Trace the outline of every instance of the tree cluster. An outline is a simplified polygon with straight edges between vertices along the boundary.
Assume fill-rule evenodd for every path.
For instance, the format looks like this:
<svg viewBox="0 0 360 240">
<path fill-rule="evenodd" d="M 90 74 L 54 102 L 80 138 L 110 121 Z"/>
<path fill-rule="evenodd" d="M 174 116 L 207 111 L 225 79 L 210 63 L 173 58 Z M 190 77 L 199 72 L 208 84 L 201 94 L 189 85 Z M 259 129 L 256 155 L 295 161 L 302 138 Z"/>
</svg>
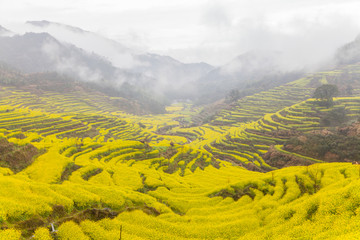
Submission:
<svg viewBox="0 0 360 240">
<path fill-rule="evenodd" d="M 338 87 L 336 85 L 328 84 L 324 84 L 316 89 L 314 93 L 313 97 L 321 101 L 326 107 L 330 107 L 333 106 L 333 97 L 337 96 L 339 93 Z"/>
</svg>

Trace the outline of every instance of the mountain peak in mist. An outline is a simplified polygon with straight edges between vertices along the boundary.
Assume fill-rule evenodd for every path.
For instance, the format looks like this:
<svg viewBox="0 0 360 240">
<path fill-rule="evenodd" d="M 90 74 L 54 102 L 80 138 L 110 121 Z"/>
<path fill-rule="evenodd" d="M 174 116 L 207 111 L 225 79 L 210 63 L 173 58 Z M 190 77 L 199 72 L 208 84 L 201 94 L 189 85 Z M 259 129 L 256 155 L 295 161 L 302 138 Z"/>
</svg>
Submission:
<svg viewBox="0 0 360 240">
<path fill-rule="evenodd" d="M 43 72 L 54 71 L 62 73 L 68 73 L 69 75 L 81 78 L 86 81 L 95 80 L 99 80 L 102 78 L 110 78 L 115 70 L 113 66 L 99 56 L 89 53 L 70 44 L 67 44 L 59 41 L 47 32 L 36 33 L 32 32 L 28 32 L 23 35 L 16 35 L 12 37 L 0 37 L 0 60 L 5 62 L 27 73 Z"/>
<path fill-rule="evenodd" d="M 45 21 L 31 21 L 27 22 L 28 27 L 35 32 L 44 31 L 49 33 L 60 41 L 69 43 L 88 52 L 92 52 L 107 59 L 114 67 L 147 77 L 153 80 L 151 85 L 154 90 L 162 95 L 168 95 L 172 97 L 188 98 L 189 89 L 189 85 L 213 69 L 215 68 L 207 63 L 183 63 L 169 56 L 160 55 L 155 53 L 151 53 L 132 48 L 120 42 L 105 37 L 97 33 L 87 31 L 67 25 L 43 20 Z M 180 92 L 186 93 L 184 97 Z"/>
<path fill-rule="evenodd" d="M 303 69 L 294 69 L 287 66 L 282 52 L 278 51 L 260 50 L 254 50 L 242 54 L 236 57 L 228 63 L 209 72 L 200 79 L 197 87 L 202 94 L 200 97 L 200 102 L 204 102 L 204 99 L 212 99 L 212 101 L 218 100 L 225 96 L 226 93 L 233 89 L 243 90 L 248 87 L 248 92 L 261 90 L 263 88 L 268 88 L 276 86 L 301 77 L 303 73 Z"/>
<path fill-rule="evenodd" d="M 0 36 L 3 36 L 1 37 L 6 36 L 11 36 L 15 34 L 9 30 L 5 28 L 0 25 Z"/>
<path fill-rule="evenodd" d="M 33 42 L 36 43 L 41 43 L 47 41 L 52 41 L 58 43 L 59 43 L 58 40 L 48 33 L 46 32 L 37 33 L 31 32 L 27 32 L 22 36 L 26 39 L 35 41 Z M 17 36 L 18 38 L 21 36 Z"/>
<path fill-rule="evenodd" d="M 352 64 L 360 61 L 360 35 L 358 35 L 353 41 L 345 45 L 338 49 L 335 55 L 335 60 L 337 64 Z"/>
<path fill-rule="evenodd" d="M 27 24 L 38 27 L 43 28 L 54 26 L 62 27 L 66 28 L 71 31 L 79 33 L 84 33 L 89 32 L 80 28 L 64 24 L 55 22 L 51 22 L 46 20 L 43 20 L 39 21 L 27 21 L 26 24 Z"/>
<path fill-rule="evenodd" d="M 238 82 L 246 79 L 249 80 L 255 76 L 273 73 L 278 72 L 282 72 L 282 53 L 278 51 L 273 51 L 253 50 L 239 55 L 226 64 L 217 68 L 213 70 L 203 77 L 203 81 L 207 82 L 212 81 L 217 82 L 219 78 L 223 80 L 222 81 L 231 79 Z"/>
<path fill-rule="evenodd" d="M 35 26 L 44 27 L 49 26 L 47 25 L 52 24 L 48 21 L 44 20 L 40 21 L 27 21 L 26 24 L 30 24 Z"/>
<path fill-rule="evenodd" d="M 260 71 L 258 70 L 265 71 L 263 70 L 270 71 L 279 71 L 281 67 L 282 69 L 281 62 L 282 53 L 278 51 L 253 50 L 240 55 L 236 57 L 231 61 L 222 67 L 222 74 L 229 74 L 249 72 Z"/>
<path fill-rule="evenodd" d="M 136 52 L 122 44 L 118 42 L 104 37 L 96 33 L 84 30 L 80 28 L 60 23 L 52 22 L 45 20 L 41 21 L 30 21 L 26 22 L 27 28 L 34 32 L 47 32 L 62 42 L 66 42 L 71 44 L 88 52 L 93 52 L 111 61 L 113 65 L 119 68 L 125 69 L 129 69 L 138 64 L 133 56 Z"/>
</svg>

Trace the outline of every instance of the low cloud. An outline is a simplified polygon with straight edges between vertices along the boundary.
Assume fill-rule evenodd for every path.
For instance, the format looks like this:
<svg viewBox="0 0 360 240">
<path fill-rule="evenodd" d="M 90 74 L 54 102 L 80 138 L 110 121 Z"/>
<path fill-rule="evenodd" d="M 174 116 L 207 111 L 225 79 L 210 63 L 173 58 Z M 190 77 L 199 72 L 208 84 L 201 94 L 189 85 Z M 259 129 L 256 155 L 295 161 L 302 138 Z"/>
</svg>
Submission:
<svg viewBox="0 0 360 240">
<path fill-rule="evenodd" d="M 336 50 L 343 45 L 353 40 L 360 32 L 360 21 L 357 14 L 360 9 L 360 4 L 354 1 L 344 1 L 340 2 L 332 1 L 292 1 L 288 3 L 284 1 L 264 1 L 259 0 L 250 2 L 220 1 L 212 1 L 204 7 L 203 12 L 199 19 L 199 23 L 204 27 L 202 41 L 187 48 L 164 51 L 183 61 L 197 61 L 197 59 L 205 59 L 210 63 L 218 66 L 225 64 L 241 54 L 253 51 L 281 52 L 277 63 L 282 69 L 289 70 L 304 68 L 313 69 L 332 58 Z"/>
<path fill-rule="evenodd" d="M 61 51 L 59 44 L 51 40 L 47 40 L 43 45 L 41 50 L 49 59 L 52 63 L 55 69 L 54 70 L 60 73 L 68 74 L 71 76 L 76 76 L 84 81 L 91 82 L 97 82 L 104 78 L 101 73 L 97 70 L 91 69 L 73 55 L 68 56 L 64 56 Z"/>
<path fill-rule="evenodd" d="M 82 30 L 81 29 L 65 25 L 55 23 L 51 23 L 43 26 L 35 26 L 28 23 L 24 25 L 22 30 L 40 33 L 41 32 L 47 32 L 53 36 L 57 39 L 63 42 L 72 44 L 90 53 L 94 53 L 101 56 L 105 57 L 109 61 L 116 67 L 123 69 L 130 69 L 142 64 L 133 56 L 138 53 L 135 49 L 130 49 L 126 46 L 119 43 L 103 37 L 94 33 Z"/>
</svg>

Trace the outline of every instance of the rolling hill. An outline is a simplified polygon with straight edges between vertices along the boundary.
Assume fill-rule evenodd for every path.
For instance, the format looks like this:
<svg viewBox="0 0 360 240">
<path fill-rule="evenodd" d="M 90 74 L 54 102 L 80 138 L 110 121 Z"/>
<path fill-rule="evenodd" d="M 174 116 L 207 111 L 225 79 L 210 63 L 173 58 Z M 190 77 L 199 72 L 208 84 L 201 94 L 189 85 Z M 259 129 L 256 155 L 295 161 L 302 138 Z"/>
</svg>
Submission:
<svg viewBox="0 0 360 240">
<path fill-rule="evenodd" d="M 167 107 L 167 114 L 141 116 L 129 114 L 120 106 L 126 99 L 103 95 L 80 84 L 68 83 L 73 91 L 67 91 L 65 81 L 51 82 L 51 75 L 42 75 L 38 78 L 4 68 L 1 72 L 0 127 L 0 148 L 1 154 L 0 183 L 0 239 L 133 239 L 345 239 L 354 239 L 358 238 L 359 190 L 359 167 L 355 163 L 358 159 L 327 163 L 327 159 L 300 152 L 288 146 L 295 137 L 306 143 L 304 136 L 314 135 L 314 131 L 342 131 L 335 126 L 352 124 L 358 120 L 360 113 L 360 64 L 341 66 L 331 71 L 309 74 L 301 78 L 238 100 L 209 119 L 208 123 L 196 127 L 192 123 L 201 112 L 201 108 L 182 103 Z M 326 83 L 339 85 L 340 95 L 334 99 L 334 106 L 327 108 L 311 97 L 316 87 Z M 336 125 L 327 124 L 333 113 L 342 115 Z M 346 91 L 350 85 L 352 91 Z"/>
</svg>

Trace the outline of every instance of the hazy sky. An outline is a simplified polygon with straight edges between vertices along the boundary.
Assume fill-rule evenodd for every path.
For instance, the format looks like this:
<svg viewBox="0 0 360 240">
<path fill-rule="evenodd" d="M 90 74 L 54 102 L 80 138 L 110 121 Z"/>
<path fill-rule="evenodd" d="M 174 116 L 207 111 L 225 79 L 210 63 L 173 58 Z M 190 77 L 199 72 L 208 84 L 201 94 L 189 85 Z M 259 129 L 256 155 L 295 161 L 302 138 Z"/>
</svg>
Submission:
<svg viewBox="0 0 360 240">
<path fill-rule="evenodd" d="M 236 56 L 247 51 L 255 49 L 280 50 L 294 55 L 305 62 L 310 61 L 309 54 L 313 54 L 314 59 L 319 60 L 326 57 L 335 49 L 343 44 L 352 40 L 360 33 L 360 1 L 356 0 L 230 0 L 213 1 L 205 0 L 133 0 L 129 1 L 115 0 L 63 0 L 59 1 L 43 0 L 0 0 L 0 25 L 10 29 L 16 29 L 18 24 L 30 20 L 47 20 L 76 26 L 86 30 L 95 32 L 119 41 L 127 45 L 148 51 L 172 56 L 184 62 L 196 62 L 203 61 L 216 65 L 224 64 Z"/>
</svg>

